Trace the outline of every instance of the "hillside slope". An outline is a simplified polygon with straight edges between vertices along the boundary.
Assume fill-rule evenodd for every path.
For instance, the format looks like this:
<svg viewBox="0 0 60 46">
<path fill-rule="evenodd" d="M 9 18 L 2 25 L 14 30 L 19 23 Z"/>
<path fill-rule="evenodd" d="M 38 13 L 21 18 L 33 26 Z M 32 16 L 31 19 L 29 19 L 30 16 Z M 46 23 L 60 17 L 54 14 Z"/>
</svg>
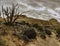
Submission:
<svg viewBox="0 0 60 46">
<path fill-rule="evenodd" d="M 17 33 L 18 34 L 20 31 L 23 31 L 24 29 L 29 28 L 27 25 L 24 25 L 24 24 L 20 25 L 20 26 L 15 26 L 15 27 L 12 27 L 12 26 L 7 26 L 3 24 L 0 24 L 0 38 L 5 42 L 6 46 L 60 46 L 60 42 L 57 40 L 56 35 L 53 31 L 51 37 L 49 37 L 46 35 L 46 39 L 43 39 L 41 37 L 38 36 L 38 33 L 36 39 L 34 39 L 27 43 L 25 43 L 24 41 L 19 38 L 20 35 L 19 36 L 16 36 L 14 33 Z M 26 23 L 29 23 L 30 25 L 33 25 L 33 24 L 37 23 L 38 25 L 40 25 L 40 26 L 50 26 L 51 25 L 51 27 L 55 27 L 57 25 L 57 28 L 60 23 L 57 22 L 55 19 L 52 19 L 50 21 L 38 20 L 38 19 L 33 19 L 33 18 L 30 18 L 25 16 L 20 16 L 19 19 L 18 18 L 16 22 L 26 22 Z M 35 31 L 39 31 L 36 28 L 34 28 L 35 29 Z M 51 25 L 52 22 L 52 25 Z M 53 24 L 55 24 L 53 25 Z M 53 25 L 53 26 L 52 26 Z M 55 25 L 55 26 L 54 25 Z M 54 29 L 53 30 L 54 30 Z"/>
</svg>

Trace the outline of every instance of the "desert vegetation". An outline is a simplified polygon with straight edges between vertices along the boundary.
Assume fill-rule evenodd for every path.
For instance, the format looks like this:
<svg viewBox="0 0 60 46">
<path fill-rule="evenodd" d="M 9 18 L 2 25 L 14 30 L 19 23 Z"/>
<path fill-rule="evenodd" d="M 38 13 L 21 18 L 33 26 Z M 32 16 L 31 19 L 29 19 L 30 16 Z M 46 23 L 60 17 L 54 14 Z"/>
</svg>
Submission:
<svg viewBox="0 0 60 46">
<path fill-rule="evenodd" d="M 57 29 L 56 34 L 57 37 L 60 38 L 60 29 Z"/>
<path fill-rule="evenodd" d="M 44 22 L 47 22 L 48 23 L 47 21 L 44 21 L 42 20 L 42 21 L 39 20 L 39 21 L 36 22 L 36 20 L 38 20 L 38 19 L 33 19 L 33 18 L 30 18 L 25 16 L 25 17 L 22 15 L 22 13 L 20 15 L 19 12 L 17 12 L 18 8 L 17 5 L 14 5 L 14 3 L 11 8 L 10 7 L 7 7 L 5 8 L 2 6 L 2 14 L 3 14 L 3 18 L 0 18 L 2 20 L 0 21 L 0 36 L 4 38 L 7 37 L 9 35 L 11 37 L 11 39 L 15 39 L 15 38 L 19 40 L 17 40 L 20 43 L 20 40 L 24 41 L 24 44 L 26 42 L 26 44 L 29 42 L 30 42 L 31 39 L 33 41 L 33 40 L 37 40 L 37 37 L 41 38 L 42 39 L 46 40 L 49 35 L 49 38 L 52 37 L 53 34 L 52 33 L 53 32 L 56 35 L 56 37 L 58 37 L 60 39 L 60 29 L 58 28 L 58 29 L 55 29 L 56 26 L 53 25 L 53 24 L 52 24 L 52 26 L 49 25 L 48 26 L 43 24 Z M 0 40 L 0 46 L 5 46 L 5 43 L 2 40 Z M 39 23 L 43 21 L 43 23 Z M 0 16 L 1 16 L 1 13 L 0 13 Z M 49 23 L 51 23 L 50 21 Z M 53 21 L 52 23 L 54 23 Z M 51 29 L 53 27 L 53 29 Z M 54 31 L 51 31 L 54 30 Z M 30 19 L 32 19 L 30 20 Z M 18 21 L 18 20 L 20 20 Z M 34 20 L 32 21 L 32 20 Z M 34 22 L 32 23 L 32 22 Z M 39 35 L 37 36 L 37 35 Z M 18 46 L 16 45 L 16 46 Z M 6 17 L 6 18 L 5 18 Z M 36 23 L 35 22 L 36 22 Z M 55 24 L 56 25 L 56 24 Z M 58 26 L 57 26 L 58 27 Z M 8 39 L 8 38 L 7 38 Z M 15 42 L 15 41 L 14 41 Z M 21 46 L 22 46 L 22 45 Z"/>
</svg>

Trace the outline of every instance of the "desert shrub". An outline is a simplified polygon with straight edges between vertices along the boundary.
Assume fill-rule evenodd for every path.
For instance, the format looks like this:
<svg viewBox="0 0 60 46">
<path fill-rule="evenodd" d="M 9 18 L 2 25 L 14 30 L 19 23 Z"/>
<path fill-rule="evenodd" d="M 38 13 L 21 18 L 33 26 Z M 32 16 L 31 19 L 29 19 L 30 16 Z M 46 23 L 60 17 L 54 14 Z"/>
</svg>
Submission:
<svg viewBox="0 0 60 46">
<path fill-rule="evenodd" d="M 45 31 L 41 31 L 43 32 L 39 32 L 41 33 L 39 34 L 42 39 L 46 39 L 46 35 Z"/>
<path fill-rule="evenodd" d="M 59 29 L 55 32 L 58 34 L 60 34 L 60 29 Z"/>
<path fill-rule="evenodd" d="M 46 39 L 46 36 L 44 35 L 39 36 L 43 39 Z"/>
<path fill-rule="evenodd" d="M 52 31 L 51 30 L 49 27 L 50 26 L 45 26 L 44 28 L 45 32 L 48 36 L 52 35 Z"/>
<path fill-rule="evenodd" d="M 39 36 L 43 39 L 46 39 L 46 36 L 43 34 L 42 34 Z"/>
<path fill-rule="evenodd" d="M 56 31 L 56 35 L 59 39 L 60 37 L 60 29 L 57 29 Z"/>
<path fill-rule="evenodd" d="M 56 37 L 60 38 L 60 34 L 56 34 Z"/>
<path fill-rule="evenodd" d="M 33 27 L 38 28 L 39 26 L 37 23 L 33 25 Z"/>
<path fill-rule="evenodd" d="M 25 21 L 23 21 L 19 23 L 22 25 L 25 25 Z"/>
<path fill-rule="evenodd" d="M 9 34 L 5 31 L 7 30 L 3 30 L 1 33 L 1 35 L 4 35 L 2 36 Z"/>
<path fill-rule="evenodd" d="M 44 31 L 42 26 L 39 26 L 38 29 L 40 32 Z"/>
<path fill-rule="evenodd" d="M 38 25 L 39 24 L 35 24 L 32 26 L 36 28 L 40 31 L 43 31 L 43 27 Z"/>
<path fill-rule="evenodd" d="M 15 21 L 14 26 L 20 26 L 21 25 L 20 22 L 16 22 Z"/>
<path fill-rule="evenodd" d="M 33 27 L 38 28 L 39 26 L 36 22 L 34 25 L 33 23 Z"/>
<path fill-rule="evenodd" d="M 20 22 L 21 25 L 25 25 L 30 26 L 30 24 L 24 21 Z"/>
<path fill-rule="evenodd" d="M 36 37 L 36 33 L 34 29 L 32 28 L 28 28 L 28 29 L 24 31 L 23 35 L 26 36 L 30 39 L 35 39 Z"/>
<path fill-rule="evenodd" d="M 13 35 L 19 39 L 21 39 L 25 41 L 29 41 L 29 40 L 37 38 L 36 37 L 36 33 L 34 29 L 32 28 L 26 28 L 28 29 L 23 29 L 23 31 L 21 32 L 14 31 Z"/>
<path fill-rule="evenodd" d="M 25 35 L 22 34 L 24 33 L 15 33 L 17 32 L 13 33 L 13 35 L 19 39 L 23 40 L 27 42 L 29 41 L 29 38 Z"/>
<path fill-rule="evenodd" d="M 22 33 L 17 31 L 18 30 L 15 31 L 14 29 L 13 35 L 19 39 L 22 39 L 23 34 Z"/>
<path fill-rule="evenodd" d="M 50 36 L 52 34 L 51 31 L 47 30 L 45 31 L 48 36 Z"/>
<path fill-rule="evenodd" d="M 31 24 L 27 23 L 25 24 L 30 27 L 31 27 Z"/>
<path fill-rule="evenodd" d="M 23 35 L 22 39 L 27 42 L 29 41 L 29 40 L 28 36 L 24 35 Z"/>
<path fill-rule="evenodd" d="M 48 36 L 52 35 L 52 32 L 51 31 L 46 29 L 45 32 Z"/>
<path fill-rule="evenodd" d="M 14 25 L 16 26 L 25 25 L 30 26 L 29 23 L 24 22 L 26 21 L 22 21 L 20 22 L 15 22 Z"/>
<path fill-rule="evenodd" d="M 1 39 L 0 40 L 0 46 L 6 46 L 4 41 Z"/>
<path fill-rule="evenodd" d="M 0 24 L 2 24 L 2 21 L 0 21 Z"/>
</svg>

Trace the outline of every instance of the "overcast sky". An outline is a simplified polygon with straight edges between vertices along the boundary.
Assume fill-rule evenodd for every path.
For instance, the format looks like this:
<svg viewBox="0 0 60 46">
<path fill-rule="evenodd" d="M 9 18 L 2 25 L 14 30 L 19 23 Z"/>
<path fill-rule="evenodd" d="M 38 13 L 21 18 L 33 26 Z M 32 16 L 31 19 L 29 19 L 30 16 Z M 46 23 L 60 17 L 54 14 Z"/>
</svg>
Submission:
<svg viewBox="0 0 60 46">
<path fill-rule="evenodd" d="M 20 12 L 27 11 L 31 11 L 25 14 L 29 17 L 31 17 L 39 19 L 50 20 L 48 19 L 54 18 L 60 21 L 60 5 L 59 7 L 60 3 L 60 0 L 0 0 L 0 8 L 1 10 L 1 6 L 4 5 L 4 7 L 9 6 L 13 5 L 12 4 L 12 3 L 17 4 L 18 3 L 20 7 L 19 10 Z"/>
</svg>

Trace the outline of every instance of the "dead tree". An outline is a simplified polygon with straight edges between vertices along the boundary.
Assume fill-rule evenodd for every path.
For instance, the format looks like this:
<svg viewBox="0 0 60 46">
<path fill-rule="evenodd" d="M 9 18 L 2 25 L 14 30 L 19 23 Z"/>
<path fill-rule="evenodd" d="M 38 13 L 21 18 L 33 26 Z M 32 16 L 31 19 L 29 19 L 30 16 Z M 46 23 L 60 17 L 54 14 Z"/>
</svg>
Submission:
<svg viewBox="0 0 60 46">
<path fill-rule="evenodd" d="M 10 25 L 14 23 L 18 19 L 19 16 L 19 12 L 17 11 L 19 7 L 17 7 L 18 6 L 13 4 L 12 7 L 6 7 L 6 9 L 5 8 L 3 8 L 3 6 L 2 6 L 2 13 L 3 13 L 3 16 L 5 16 L 5 17 L 3 17 L 4 18 L 5 24 Z M 16 15 L 16 16 L 15 15 Z M 15 16 L 15 17 L 14 17 Z M 6 18 L 5 18 L 6 17 Z"/>
<path fill-rule="evenodd" d="M 3 24 L 10 25 L 14 24 L 17 19 L 20 18 L 18 17 L 24 13 L 29 12 L 31 11 L 26 11 L 21 13 L 20 15 L 18 9 L 19 8 L 18 4 L 14 5 L 13 3 L 12 7 L 8 7 L 4 8 L 3 7 L 2 5 L 2 12 L 5 23 Z M 6 18 L 5 19 L 5 17 L 6 17 Z"/>
</svg>

